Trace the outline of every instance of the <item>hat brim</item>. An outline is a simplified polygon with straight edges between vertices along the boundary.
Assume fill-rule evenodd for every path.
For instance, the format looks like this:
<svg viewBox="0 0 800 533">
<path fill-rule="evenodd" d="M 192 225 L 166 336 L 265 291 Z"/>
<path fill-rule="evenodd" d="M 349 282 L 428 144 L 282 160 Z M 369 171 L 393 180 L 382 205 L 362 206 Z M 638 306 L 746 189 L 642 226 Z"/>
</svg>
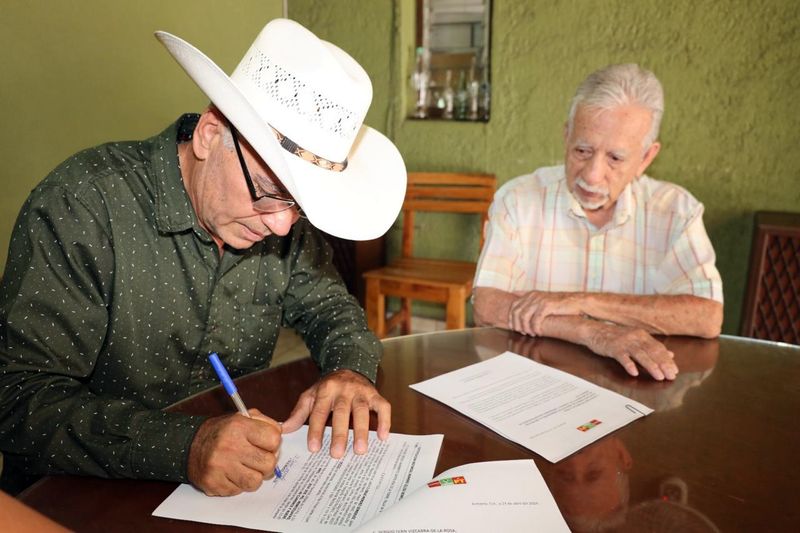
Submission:
<svg viewBox="0 0 800 533">
<path fill-rule="evenodd" d="M 167 32 L 157 31 L 155 35 L 215 106 L 229 119 L 297 201 L 312 224 L 327 233 L 342 238 L 354 240 L 367 240 L 379 237 L 387 231 L 396 219 L 403 202 L 406 186 L 406 169 L 400 153 L 390 140 L 374 129 L 363 125 L 348 156 L 347 168 L 340 172 L 323 169 L 283 149 L 269 124 L 261 118 L 256 110 L 233 80 L 206 55 L 189 43 Z"/>
</svg>

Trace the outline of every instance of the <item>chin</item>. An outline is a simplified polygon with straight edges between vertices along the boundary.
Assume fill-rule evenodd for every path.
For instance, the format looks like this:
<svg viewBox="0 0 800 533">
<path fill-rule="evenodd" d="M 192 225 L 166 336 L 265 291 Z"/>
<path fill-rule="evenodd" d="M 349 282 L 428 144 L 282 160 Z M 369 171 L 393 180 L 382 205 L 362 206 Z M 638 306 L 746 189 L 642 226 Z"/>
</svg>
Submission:
<svg viewBox="0 0 800 533">
<path fill-rule="evenodd" d="M 240 250 L 247 250 L 260 241 L 254 241 L 243 238 L 234 238 L 230 239 L 224 239 L 224 244 L 233 249 Z"/>
<path fill-rule="evenodd" d="M 598 205 L 594 204 L 584 205 L 586 204 L 581 204 L 582 208 L 586 211 L 588 211 L 593 212 L 602 210 L 606 205 L 606 203 L 605 203 Z"/>
<path fill-rule="evenodd" d="M 604 198 L 601 202 L 596 201 L 592 202 L 583 199 L 580 195 L 576 195 L 578 200 L 578 202 L 585 211 L 596 211 L 601 210 L 608 205 L 608 198 Z"/>
</svg>

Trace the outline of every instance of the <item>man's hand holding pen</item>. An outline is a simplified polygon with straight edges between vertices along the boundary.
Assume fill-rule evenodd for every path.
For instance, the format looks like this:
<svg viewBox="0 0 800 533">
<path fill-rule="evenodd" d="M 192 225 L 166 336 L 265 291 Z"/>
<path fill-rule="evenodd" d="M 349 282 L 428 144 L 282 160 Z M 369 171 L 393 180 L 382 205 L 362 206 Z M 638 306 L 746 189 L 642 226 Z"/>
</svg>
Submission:
<svg viewBox="0 0 800 533">
<path fill-rule="evenodd" d="M 281 428 L 279 424 L 256 409 L 248 409 L 249 418 L 237 413 L 207 419 L 200 427 L 191 445 L 188 463 L 188 476 L 191 483 L 210 496 L 228 496 L 257 490 L 265 479 L 269 479 L 275 475 L 277 463 L 277 454 L 281 441 Z"/>
<path fill-rule="evenodd" d="M 244 491 L 252 492 L 258 489 L 263 481 L 273 476 L 282 477 L 276 461 L 281 439 L 281 428 L 279 424 L 256 409 L 247 409 L 226 369 L 217 353 L 210 353 L 209 359 L 225 390 L 238 410 L 238 414 L 217 417 L 206 420 L 197 431 L 191 445 L 187 469 L 187 476 L 192 484 L 212 496 L 226 496 L 238 494 Z"/>
</svg>

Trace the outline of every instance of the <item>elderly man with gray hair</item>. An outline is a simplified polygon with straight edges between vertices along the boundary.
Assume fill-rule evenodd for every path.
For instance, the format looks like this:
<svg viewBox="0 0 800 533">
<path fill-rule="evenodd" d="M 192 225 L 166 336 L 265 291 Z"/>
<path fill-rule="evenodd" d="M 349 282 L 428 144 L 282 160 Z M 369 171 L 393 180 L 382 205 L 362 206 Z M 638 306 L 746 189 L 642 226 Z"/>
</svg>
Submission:
<svg viewBox="0 0 800 533">
<path fill-rule="evenodd" d="M 474 285 L 473 301 L 476 323 L 507 328 L 529 335 L 554 337 L 584 345 L 597 354 L 617 360 L 631 376 L 638 376 L 637 362 L 656 380 L 674 379 L 678 371 L 671 352 L 651 335 L 686 335 L 710 338 L 720 334 L 722 318 L 722 283 L 715 265 L 715 254 L 702 221 L 703 205 L 682 187 L 648 177 L 644 173 L 659 152 L 658 132 L 664 107 L 662 86 L 654 74 L 635 64 L 612 65 L 591 74 L 576 90 L 565 129 L 565 165 L 540 169 L 507 182 L 495 195 Z"/>
</svg>

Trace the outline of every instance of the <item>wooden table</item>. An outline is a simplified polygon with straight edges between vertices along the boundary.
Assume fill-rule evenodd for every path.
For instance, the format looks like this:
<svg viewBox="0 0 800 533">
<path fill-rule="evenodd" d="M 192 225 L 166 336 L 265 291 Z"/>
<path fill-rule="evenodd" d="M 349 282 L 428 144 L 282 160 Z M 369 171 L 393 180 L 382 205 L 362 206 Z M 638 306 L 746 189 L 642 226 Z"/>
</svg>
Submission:
<svg viewBox="0 0 800 533">
<path fill-rule="evenodd" d="M 445 433 L 436 473 L 459 464 L 488 460 L 534 458 L 570 525 L 577 530 L 604 522 L 626 531 L 800 531 L 800 468 L 798 464 L 800 396 L 800 347 L 733 337 L 708 340 L 673 337 L 663 340 L 674 353 L 681 372 L 674 383 L 628 377 L 616 363 L 590 354 L 587 350 L 561 341 L 529 338 L 489 327 L 387 339 L 378 382 L 379 391 L 394 405 L 392 431 L 411 434 Z M 408 388 L 409 384 L 492 357 L 509 349 L 633 398 L 655 409 L 655 413 L 632 423 L 555 465 L 450 409 Z M 152 510 L 177 486 L 173 483 L 99 479 L 74 476 L 50 476 L 22 493 L 21 501 L 66 526 L 81 531 L 212 531 L 237 529 L 151 517 Z M 310 360 L 301 360 L 236 380 L 245 403 L 279 420 L 287 417 L 298 394 L 319 376 Z M 216 415 L 231 412 L 230 401 L 219 386 L 172 407 L 175 411 Z"/>
</svg>

